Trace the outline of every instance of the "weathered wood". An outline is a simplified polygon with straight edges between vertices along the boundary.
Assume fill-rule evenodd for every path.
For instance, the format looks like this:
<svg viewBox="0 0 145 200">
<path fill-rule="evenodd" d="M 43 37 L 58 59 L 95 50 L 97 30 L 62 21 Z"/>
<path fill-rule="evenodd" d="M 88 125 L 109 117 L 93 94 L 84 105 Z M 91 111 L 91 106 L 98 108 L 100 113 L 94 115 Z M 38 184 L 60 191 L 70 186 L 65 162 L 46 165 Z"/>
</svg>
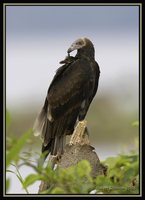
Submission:
<svg viewBox="0 0 145 200">
<path fill-rule="evenodd" d="M 79 161 L 84 160 L 90 161 L 89 162 L 92 168 L 91 176 L 94 178 L 98 175 L 104 175 L 104 168 L 100 162 L 99 158 L 95 151 L 94 152 L 95 148 L 89 145 L 83 145 L 78 144 L 74 145 L 66 145 L 64 154 L 63 155 L 61 159 L 58 164 L 58 167 L 64 168 L 68 168 L 68 167 L 76 165 Z"/>
<path fill-rule="evenodd" d="M 89 145 L 84 144 L 84 145 L 77 144 L 73 145 L 71 145 L 67 144 L 65 147 L 64 153 L 59 161 L 60 162 L 57 162 L 58 167 L 63 168 L 68 168 L 68 167 L 76 165 L 79 161 L 84 160 L 85 160 L 89 161 L 92 168 L 91 175 L 94 179 L 97 175 L 105 175 L 106 171 L 106 168 L 101 164 L 98 156 L 94 150 L 95 150 L 95 148 Z M 39 187 L 39 193 L 40 193 L 45 190 L 49 188 L 48 183 L 42 182 L 41 183 Z"/>
<path fill-rule="evenodd" d="M 98 156 L 96 152 L 95 153 L 95 148 L 90 145 L 90 142 L 88 136 L 88 131 L 86 127 L 87 122 L 85 121 L 81 121 L 83 122 L 79 122 L 75 129 L 75 130 L 70 140 L 70 143 L 65 146 L 63 155 L 62 155 L 60 159 L 57 160 L 55 156 L 54 160 L 52 157 L 52 165 L 53 167 L 56 163 L 58 168 L 68 168 L 68 167 L 76 165 L 79 161 L 84 160 L 90 161 L 89 162 L 92 168 L 91 175 L 94 178 L 99 175 L 105 175 L 106 171 L 106 167 L 105 167 L 101 164 Z M 41 183 L 39 187 L 39 193 L 49 188 L 49 187 L 48 183 L 42 182 Z"/>
</svg>

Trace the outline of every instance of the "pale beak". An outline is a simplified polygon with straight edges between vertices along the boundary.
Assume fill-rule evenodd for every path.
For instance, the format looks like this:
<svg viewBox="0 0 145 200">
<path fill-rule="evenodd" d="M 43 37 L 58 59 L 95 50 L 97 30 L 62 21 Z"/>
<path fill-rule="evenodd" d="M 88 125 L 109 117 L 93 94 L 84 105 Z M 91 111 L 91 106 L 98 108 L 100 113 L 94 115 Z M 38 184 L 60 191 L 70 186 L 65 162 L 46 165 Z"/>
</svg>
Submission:
<svg viewBox="0 0 145 200">
<path fill-rule="evenodd" d="M 78 49 L 76 45 L 76 43 L 73 43 L 67 51 L 67 53 L 69 53 L 77 49 Z"/>
<path fill-rule="evenodd" d="M 73 51 L 74 50 L 76 50 L 71 46 L 67 51 L 67 53 L 69 53 Z"/>
<path fill-rule="evenodd" d="M 73 51 L 72 50 L 70 47 L 67 51 L 68 54 Z"/>
</svg>

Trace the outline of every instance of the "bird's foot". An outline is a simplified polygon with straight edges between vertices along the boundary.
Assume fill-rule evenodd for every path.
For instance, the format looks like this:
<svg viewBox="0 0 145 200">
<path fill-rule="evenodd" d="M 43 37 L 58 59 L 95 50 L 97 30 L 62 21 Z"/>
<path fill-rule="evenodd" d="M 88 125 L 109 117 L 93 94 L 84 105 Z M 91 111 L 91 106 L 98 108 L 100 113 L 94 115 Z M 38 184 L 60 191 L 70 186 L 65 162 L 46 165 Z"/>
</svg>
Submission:
<svg viewBox="0 0 145 200">
<path fill-rule="evenodd" d="M 87 121 L 85 120 L 81 121 L 79 121 L 76 127 L 75 128 L 75 129 L 72 135 L 70 140 L 69 145 L 77 144 L 81 144 L 81 145 L 85 144 L 89 144 L 90 143 L 89 140 L 87 133 L 86 135 L 85 132 L 87 124 Z"/>
</svg>

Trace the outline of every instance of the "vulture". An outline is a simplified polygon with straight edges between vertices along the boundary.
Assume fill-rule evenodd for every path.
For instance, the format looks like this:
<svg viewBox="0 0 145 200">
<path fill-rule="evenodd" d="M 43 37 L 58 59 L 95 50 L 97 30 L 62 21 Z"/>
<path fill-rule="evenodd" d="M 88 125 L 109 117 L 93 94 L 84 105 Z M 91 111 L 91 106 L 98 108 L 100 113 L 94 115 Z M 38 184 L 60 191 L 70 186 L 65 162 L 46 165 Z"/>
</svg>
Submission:
<svg viewBox="0 0 145 200">
<path fill-rule="evenodd" d="M 90 105 L 97 91 L 100 72 L 99 66 L 95 59 L 95 51 L 93 43 L 87 38 L 80 38 L 74 41 L 70 47 L 67 51 L 68 55 L 65 59 L 59 63 L 63 65 L 58 68 L 54 77 L 48 89 L 47 95 L 43 106 L 41 111 L 37 117 L 34 124 L 33 129 L 35 137 L 36 136 L 40 135 L 43 141 L 42 146 L 42 153 L 47 151 L 46 158 L 50 152 L 50 155 L 62 155 L 65 143 L 66 135 L 72 135 L 76 125 L 80 121 L 84 120 Z M 77 50 L 76 56 L 70 56 L 70 53 L 75 50 Z"/>
</svg>

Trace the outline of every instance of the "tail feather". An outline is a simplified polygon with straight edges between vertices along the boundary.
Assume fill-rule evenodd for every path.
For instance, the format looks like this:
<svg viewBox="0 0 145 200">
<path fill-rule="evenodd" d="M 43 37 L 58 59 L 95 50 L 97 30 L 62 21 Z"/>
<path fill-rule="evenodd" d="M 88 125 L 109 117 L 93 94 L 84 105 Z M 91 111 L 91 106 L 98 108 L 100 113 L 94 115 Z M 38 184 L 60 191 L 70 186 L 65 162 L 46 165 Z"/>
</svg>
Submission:
<svg viewBox="0 0 145 200">
<path fill-rule="evenodd" d="M 63 153 L 63 149 L 65 144 L 65 132 L 67 128 L 67 116 L 66 118 L 65 116 L 53 122 L 49 122 L 48 120 L 47 127 L 47 131 L 45 133 L 44 141 L 43 145 L 46 146 L 51 146 L 50 149 L 52 155 L 56 155 L 59 152 L 61 154 Z"/>
<path fill-rule="evenodd" d="M 65 144 L 65 132 L 67 128 L 67 121 L 68 117 L 66 116 L 63 117 L 55 121 L 51 122 L 48 119 L 44 109 L 42 109 L 41 113 L 40 113 L 35 122 L 33 128 L 34 134 L 35 136 L 39 136 L 40 134 L 42 141 L 43 139 L 42 152 L 47 151 L 53 155 L 55 155 L 59 152 L 61 154 L 63 153 L 63 149 Z"/>
<path fill-rule="evenodd" d="M 46 120 L 45 129 L 44 129 L 42 134 L 41 137 L 43 141 L 44 146 L 47 146 L 49 144 L 53 137 L 52 138 L 53 130 L 53 122 L 50 122 L 47 118 Z"/>
<path fill-rule="evenodd" d="M 34 124 L 33 128 L 34 136 L 39 136 L 40 134 L 43 139 L 44 136 L 43 134 L 45 133 L 44 128 L 46 128 L 47 118 L 46 119 L 47 114 L 47 110 L 48 104 L 47 98 L 46 97 L 44 105 L 41 111 L 37 117 Z"/>
<path fill-rule="evenodd" d="M 46 117 L 45 116 L 43 127 L 41 134 L 42 141 L 45 137 L 45 133 L 47 132 L 48 128 L 48 121 Z"/>
<path fill-rule="evenodd" d="M 52 153 L 50 154 L 54 155 L 59 154 L 57 155 L 62 155 L 64 150 L 64 146 L 65 136 L 63 135 L 61 136 L 59 136 L 55 137 L 54 141 L 54 145 L 52 147 Z"/>
<path fill-rule="evenodd" d="M 64 151 L 65 140 L 65 138 L 66 140 L 65 135 L 61 136 L 56 136 L 56 137 L 51 139 L 49 143 L 48 142 L 47 147 L 46 145 L 45 147 L 43 142 L 42 149 L 42 153 L 45 152 L 46 152 L 44 159 L 44 161 L 50 152 L 52 156 L 53 155 L 62 155 Z"/>
<path fill-rule="evenodd" d="M 36 119 L 33 127 L 34 136 L 38 136 L 42 134 L 43 132 L 44 127 L 45 127 L 46 118 L 45 115 L 46 117 L 45 111 L 43 108 L 40 113 Z"/>
<path fill-rule="evenodd" d="M 46 151 L 48 152 L 47 156 L 50 152 L 52 155 L 61 154 L 63 153 L 63 151 L 65 143 L 65 138 L 69 127 L 72 131 L 78 114 L 78 109 L 74 110 L 73 116 L 72 113 L 70 113 L 65 114 L 61 117 L 52 121 L 50 120 L 49 119 L 47 115 L 48 109 L 48 101 L 46 97 L 45 103 L 41 111 L 36 120 L 33 127 L 34 135 L 36 136 L 40 135 L 42 140 L 43 140 L 42 148 L 42 152 Z"/>
</svg>

